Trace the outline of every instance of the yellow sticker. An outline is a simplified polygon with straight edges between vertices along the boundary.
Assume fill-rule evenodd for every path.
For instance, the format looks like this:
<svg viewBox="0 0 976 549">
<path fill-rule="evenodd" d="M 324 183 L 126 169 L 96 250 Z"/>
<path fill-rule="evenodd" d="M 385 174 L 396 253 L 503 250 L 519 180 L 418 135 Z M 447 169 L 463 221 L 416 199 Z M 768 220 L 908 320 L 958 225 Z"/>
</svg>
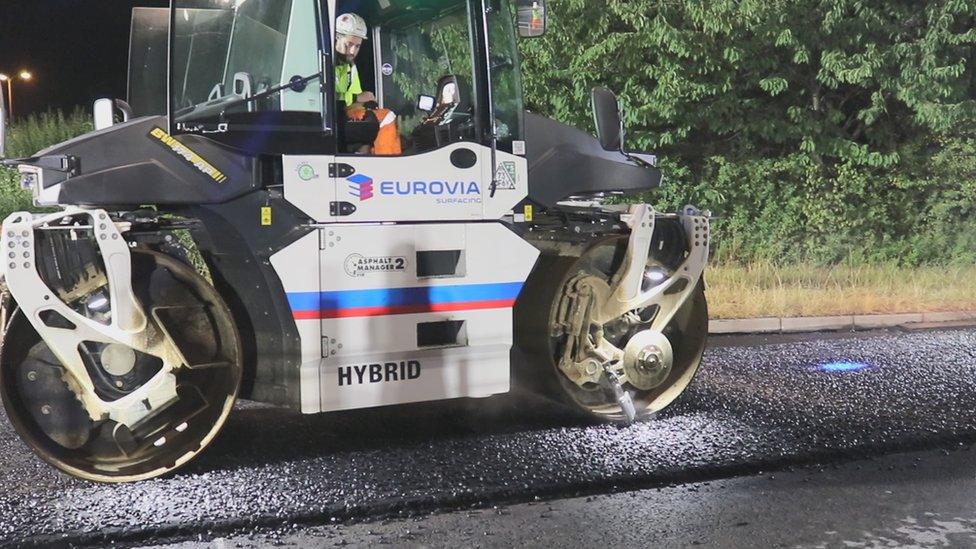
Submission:
<svg viewBox="0 0 976 549">
<path fill-rule="evenodd" d="M 227 176 L 194 151 L 167 133 L 161 128 L 155 127 L 149 135 L 163 145 L 182 158 L 192 166 L 218 183 L 223 183 L 227 181 Z"/>
<path fill-rule="evenodd" d="M 272 225 L 272 207 L 261 207 L 261 226 L 268 226 Z"/>
<path fill-rule="evenodd" d="M 533 206 L 531 205 L 525 205 L 524 208 L 524 217 L 526 222 L 532 222 L 533 220 Z"/>
</svg>

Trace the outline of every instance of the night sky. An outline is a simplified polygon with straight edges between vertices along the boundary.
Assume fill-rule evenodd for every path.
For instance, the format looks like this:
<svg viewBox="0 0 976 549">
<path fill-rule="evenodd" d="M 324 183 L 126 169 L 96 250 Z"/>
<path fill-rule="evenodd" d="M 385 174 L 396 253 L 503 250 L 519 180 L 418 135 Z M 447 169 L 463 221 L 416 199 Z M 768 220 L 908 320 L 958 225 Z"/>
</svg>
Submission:
<svg viewBox="0 0 976 549">
<path fill-rule="evenodd" d="M 129 28 L 132 8 L 137 6 L 168 7 L 169 0 L 0 0 L 0 72 L 13 75 L 26 68 L 33 72 L 36 78 L 32 83 L 14 82 L 14 113 L 17 117 L 51 108 L 70 108 L 78 104 L 90 109 L 92 101 L 101 97 L 125 98 L 126 90 Z"/>
</svg>

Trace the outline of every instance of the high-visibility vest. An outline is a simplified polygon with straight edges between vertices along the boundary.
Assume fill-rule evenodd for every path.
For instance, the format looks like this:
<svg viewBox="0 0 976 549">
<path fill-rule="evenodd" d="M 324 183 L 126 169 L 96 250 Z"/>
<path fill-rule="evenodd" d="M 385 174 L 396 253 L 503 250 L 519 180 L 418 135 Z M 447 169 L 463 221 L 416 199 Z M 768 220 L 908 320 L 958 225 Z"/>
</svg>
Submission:
<svg viewBox="0 0 976 549">
<path fill-rule="evenodd" d="M 353 64 L 339 63 L 335 65 L 336 87 L 336 96 L 345 103 L 347 107 L 356 102 L 356 97 L 363 92 L 361 83 L 357 67 Z"/>
<path fill-rule="evenodd" d="M 391 110 L 383 108 L 377 108 L 372 111 L 375 115 L 379 123 L 380 128 L 372 148 L 372 154 L 376 155 L 391 156 L 402 154 L 402 147 L 399 134 L 396 114 Z M 361 120 L 365 119 L 367 112 L 365 108 L 357 107 L 347 109 L 347 116 L 352 120 Z"/>
</svg>

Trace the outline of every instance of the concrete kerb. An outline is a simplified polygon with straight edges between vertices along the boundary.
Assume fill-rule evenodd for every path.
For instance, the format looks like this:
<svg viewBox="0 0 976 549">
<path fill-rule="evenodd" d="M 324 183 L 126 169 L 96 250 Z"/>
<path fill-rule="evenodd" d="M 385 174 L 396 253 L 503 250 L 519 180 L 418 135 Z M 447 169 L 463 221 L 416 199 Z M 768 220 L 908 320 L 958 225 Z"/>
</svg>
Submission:
<svg viewBox="0 0 976 549">
<path fill-rule="evenodd" d="M 819 331 L 863 330 L 896 327 L 909 327 L 913 325 L 933 325 L 944 324 L 956 326 L 970 324 L 976 325 L 976 312 L 971 311 L 862 315 L 822 316 L 818 317 L 778 317 L 731 319 L 715 319 L 709 321 L 709 333 L 714 334 L 782 333 L 814 332 Z"/>
<path fill-rule="evenodd" d="M 854 329 L 856 325 L 854 316 L 843 316 L 798 317 L 782 318 L 782 333 L 788 333 L 839 330 L 843 330 Z"/>
<path fill-rule="evenodd" d="M 718 319 L 709 321 L 709 333 L 767 333 L 780 332 L 782 325 L 782 320 L 779 318 L 748 318 L 744 319 L 727 319 L 729 320 Z"/>
</svg>

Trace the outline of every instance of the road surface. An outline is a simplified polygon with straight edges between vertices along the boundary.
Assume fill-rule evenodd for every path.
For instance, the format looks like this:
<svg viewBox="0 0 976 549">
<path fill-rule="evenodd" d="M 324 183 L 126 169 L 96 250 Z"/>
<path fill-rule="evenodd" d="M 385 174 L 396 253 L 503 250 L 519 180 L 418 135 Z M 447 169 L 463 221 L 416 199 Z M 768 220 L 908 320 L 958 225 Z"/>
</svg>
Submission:
<svg viewBox="0 0 976 549">
<path fill-rule="evenodd" d="M 976 441 L 976 328 L 954 330 L 756 338 L 715 338 L 700 373 L 684 396 L 655 420 L 624 427 L 589 423 L 569 416 L 545 400 L 519 393 L 482 401 L 458 401 L 354 412 L 340 415 L 300 416 L 269 408 L 248 405 L 234 412 L 223 434 L 201 458 L 172 478 L 119 486 L 97 485 L 71 479 L 50 469 L 26 449 L 3 418 L 0 424 L 0 542 L 7 544 L 59 542 L 101 544 L 110 541 L 139 545 L 186 539 L 205 540 L 282 527 L 304 529 L 322 525 L 461 509 L 489 509 L 534 502 L 644 490 L 673 484 L 706 482 L 907 451 L 954 447 Z M 734 499 L 737 485 L 732 479 L 723 492 Z"/>
</svg>

